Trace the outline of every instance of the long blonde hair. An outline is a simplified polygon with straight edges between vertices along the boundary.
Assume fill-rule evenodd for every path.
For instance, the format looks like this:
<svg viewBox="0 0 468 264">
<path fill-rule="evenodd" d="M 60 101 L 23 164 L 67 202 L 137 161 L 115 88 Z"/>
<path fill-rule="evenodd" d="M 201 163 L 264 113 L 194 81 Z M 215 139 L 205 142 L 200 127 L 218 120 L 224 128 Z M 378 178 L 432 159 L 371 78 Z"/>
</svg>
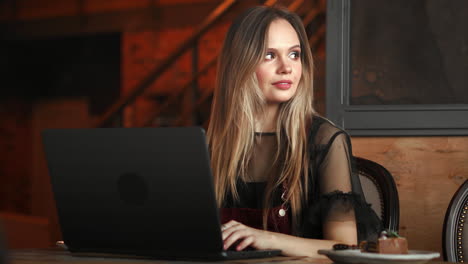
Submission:
<svg viewBox="0 0 468 264">
<path fill-rule="evenodd" d="M 266 101 L 255 77 L 256 68 L 263 59 L 266 53 L 266 38 L 270 24 L 277 19 L 283 19 L 289 22 L 297 33 L 300 42 L 301 50 L 302 76 L 295 95 L 288 101 L 281 104 L 276 127 L 278 146 L 276 157 L 278 167 L 281 171 L 278 178 L 268 180 L 265 191 L 265 209 L 263 213 L 263 226 L 266 230 L 268 210 L 271 203 L 273 190 L 286 186 L 287 190 L 285 198 L 291 208 L 293 224 L 293 231 L 297 226 L 302 207 L 307 203 L 309 159 L 307 133 L 314 112 L 312 104 L 313 98 L 312 80 L 313 61 L 305 30 L 299 17 L 285 9 L 273 7 L 259 6 L 249 9 L 236 19 L 229 29 L 223 44 L 218 63 L 217 74 L 217 81 L 212 105 L 210 122 L 207 133 L 211 154 L 211 164 L 213 172 L 217 202 L 218 206 L 222 207 L 227 193 L 231 193 L 232 197 L 238 201 L 239 197 L 236 186 L 237 180 L 245 178 L 254 147 L 255 119 L 265 114 Z"/>
</svg>

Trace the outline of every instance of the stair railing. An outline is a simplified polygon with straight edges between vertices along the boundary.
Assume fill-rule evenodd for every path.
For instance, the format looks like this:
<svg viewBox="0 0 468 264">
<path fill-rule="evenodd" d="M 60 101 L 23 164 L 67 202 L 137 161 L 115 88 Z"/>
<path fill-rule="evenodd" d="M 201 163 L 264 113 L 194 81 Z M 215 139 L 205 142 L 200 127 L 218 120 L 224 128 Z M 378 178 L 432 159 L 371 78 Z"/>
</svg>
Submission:
<svg viewBox="0 0 468 264">
<path fill-rule="evenodd" d="M 325 10 L 325 1 L 321 0 L 317 1 L 317 8 L 314 8 L 308 11 L 303 20 L 304 27 L 313 22 Z M 178 101 L 180 94 L 179 94 L 172 97 L 168 100 L 154 113 L 151 116 L 145 123 L 146 126 L 150 126 L 153 120 L 162 112 L 172 104 Z M 204 74 L 216 63 L 219 53 L 213 58 L 213 59 L 202 68 L 202 70 L 195 75 L 193 77 L 184 87 L 183 92 L 190 88 L 190 84 Z M 309 44 L 311 48 L 316 47 L 319 41 L 324 38 L 325 32 L 325 24 L 322 24 L 318 30 L 309 38 Z M 194 107 L 196 109 L 200 109 L 202 105 L 206 103 L 213 93 L 213 90 L 205 90 L 198 99 Z M 190 111 L 183 111 L 179 118 L 175 122 L 174 126 L 182 125 L 188 118 Z M 296 0 L 287 7 L 290 11 L 295 12 L 301 5 L 305 1 L 301 0 Z M 268 3 L 269 1 L 264 5 L 275 4 L 273 3 Z"/>
<path fill-rule="evenodd" d="M 237 1 L 233 0 L 226 0 L 213 10 L 210 14 L 197 28 L 194 33 L 161 63 L 152 71 L 133 89 L 126 95 L 122 97 L 108 109 L 104 115 L 99 119 L 95 126 L 100 127 L 108 125 L 113 120 L 117 120 L 117 118 L 123 118 L 121 114 L 124 108 L 133 102 L 140 95 L 182 55 L 191 48 L 196 47 L 198 39 Z M 188 92 L 202 75 L 215 65 L 219 54 L 219 53 L 199 71 L 196 71 L 188 82 L 183 87 L 179 93 L 170 96 L 150 116 L 143 124 L 145 126 L 151 126 L 156 118 L 173 104 L 181 100 L 179 98 Z M 193 107 L 185 108 L 178 119 L 176 120 L 175 125 L 180 125 L 189 119 L 191 113 L 202 106 L 211 96 L 214 91 L 206 90 L 195 100 Z M 311 9 L 304 18 L 303 22 L 305 26 L 312 22 L 323 10 L 325 4 L 323 0 L 318 0 L 318 9 Z M 296 0 L 288 6 L 288 9 L 294 12 L 303 4 L 304 0 Z M 323 36 L 316 36 L 317 34 L 313 34 L 309 40 L 310 47 L 314 47 Z M 263 5 L 270 6 L 275 4 L 278 0 L 267 0 Z M 318 35 L 324 35 L 326 29 L 323 26 L 317 31 Z"/>
<path fill-rule="evenodd" d="M 208 72 L 208 70 L 216 64 L 219 54 L 219 50 L 218 53 L 199 71 L 194 74 L 191 79 L 184 84 L 181 90 L 178 94 L 174 94 L 165 100 L 163 104 L 146 119 L 143 123 L 144 126 L 152 126 L 153 122 L 160 114 L 166 110 L 173 104 L 180 101 L 180 97 L 191 89 L 193 84 L 199 79 L 199 77 Z M 186 121 L 193 110 L 199 108 L 201 104 L 205 102 L 211 95 L 213 91 L 204 91 L 198 99 L 197 99 L 193 108 L 184 108 L 188 110 L 182 112 L 181 116 L 175 121 L 176 125 L 180 125 Z M 293 8 L 295 10 L 302 4 L 304 0 L 296 0 L 287 8 L 289 9 Z M 277 0 L 269 0 L 264 3 L 265 6 L 272 6 L 276 4 Z"/>
<path fill-rule="evenodd" d="M 214 91 L 207 91 L 205 90 L 195 104 L 195 109 L 199 109 L 212 95 Z M 219 55 L 219 51 L 210 62 L 206 64 L 204 68 L 197 74 L 194 77 L 191 81 L 193 81 L 201 75 L 207 72 L 216 62 Z M 175 122 L 176 126 L 182 125 L 188 118 L 191 113 L 186 110 L 181 113 L 179 118 Z M 294 13 L 302 4 L 303 4 L 304 0 L 295 0 L 286 8 Z M 151 115 L 151 118 L 147 120 L 146 125 L 150 125 L 152 121 L 156 118 L 158 114 L 164 110 L 158 110 L 155 114 Z M 266 6 L 273 6 L 277 1 L 268 1 L 263 4 Z M 168 107 L 171 103 L 177 101 L 174 99 L 164 107 Z M 190 82 L 183 88 L 188 89 Z M 176 98 L 178 97 L 173 97 Z"/>
<path fill-rule="evenodd" d="M 141 80 L 129 93 L 119 98 L 98 120 L 94 126 L 99 127 L 107 126 L 114 118 L 120 116 L 124 108 L 136 99 L 140 95 L 161 75 L 168 70 L 169 66 L 170 66 L 189 49 L 196 43 L 200 36 L 206 32 L 221 16 L 227 12 L 230 7 L 237 1 L 235 0 L 225 0 L 213 10 L 207 18 L 197 27 L 195 31 L 188 39 L 175 49 L 168 57 Z"/>
</svg>

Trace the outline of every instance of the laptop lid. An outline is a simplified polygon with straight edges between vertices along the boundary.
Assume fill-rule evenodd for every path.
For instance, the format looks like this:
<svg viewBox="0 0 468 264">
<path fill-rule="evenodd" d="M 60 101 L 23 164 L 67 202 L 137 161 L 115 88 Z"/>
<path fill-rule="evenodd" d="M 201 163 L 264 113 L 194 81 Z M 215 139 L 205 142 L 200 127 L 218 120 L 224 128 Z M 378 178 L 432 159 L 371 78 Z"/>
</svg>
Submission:
<svg viewBox="0 0 468 264">
<path fill-rule="evenodd" d="M 218 210 L 215 200 L 212 177 L 204 130 L 197 127 L 185 128 L 109 128 L 87 129 L 53 129 L 43 131 L 43 142 L 64 242 L 71 251 L 80 252 L 104 252 L 125 254 L 152 255 L 166 257 L 173 257 L 221 253 L 223 247 Z"/>
</svg>

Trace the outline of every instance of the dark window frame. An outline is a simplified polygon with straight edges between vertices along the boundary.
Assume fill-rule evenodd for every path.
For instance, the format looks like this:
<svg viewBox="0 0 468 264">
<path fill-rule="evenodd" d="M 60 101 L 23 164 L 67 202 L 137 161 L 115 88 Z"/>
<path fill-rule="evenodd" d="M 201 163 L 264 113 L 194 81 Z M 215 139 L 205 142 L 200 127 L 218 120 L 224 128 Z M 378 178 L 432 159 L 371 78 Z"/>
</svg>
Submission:
<svg viewBox="0 0 468 264">
<path fill-rule="evenodd" d="M 351 0 L 327 0 L 327 7 L 326 66 L 326 117 L 346 130 L 353 136 L 457 136 L 468 135 L 468 104 L 444 104 L 422 105 L 350 105 L 350 98 L 350 38 Z"/>
</svg>

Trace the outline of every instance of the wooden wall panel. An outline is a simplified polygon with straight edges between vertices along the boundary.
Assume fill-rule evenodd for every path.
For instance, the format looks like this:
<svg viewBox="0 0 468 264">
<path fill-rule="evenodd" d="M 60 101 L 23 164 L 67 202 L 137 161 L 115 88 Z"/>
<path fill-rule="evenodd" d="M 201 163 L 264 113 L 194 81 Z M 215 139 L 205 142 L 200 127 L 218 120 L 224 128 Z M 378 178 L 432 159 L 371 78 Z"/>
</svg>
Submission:
<svg viewBox="0 0 468 264">
<path fill-rule="evenodd" d="M 407 238 L 411 249 L 419 249 L 437 251 L 442 253 L 442 230 L 446 210 L 451 199 L 456 190 L 468 177 L 468 137 L 356 137 L 352 138 L 354 154 L 380 163 L 391 172 L 397 184 L 400 201 L 400 233 Z"/>
</svg>

